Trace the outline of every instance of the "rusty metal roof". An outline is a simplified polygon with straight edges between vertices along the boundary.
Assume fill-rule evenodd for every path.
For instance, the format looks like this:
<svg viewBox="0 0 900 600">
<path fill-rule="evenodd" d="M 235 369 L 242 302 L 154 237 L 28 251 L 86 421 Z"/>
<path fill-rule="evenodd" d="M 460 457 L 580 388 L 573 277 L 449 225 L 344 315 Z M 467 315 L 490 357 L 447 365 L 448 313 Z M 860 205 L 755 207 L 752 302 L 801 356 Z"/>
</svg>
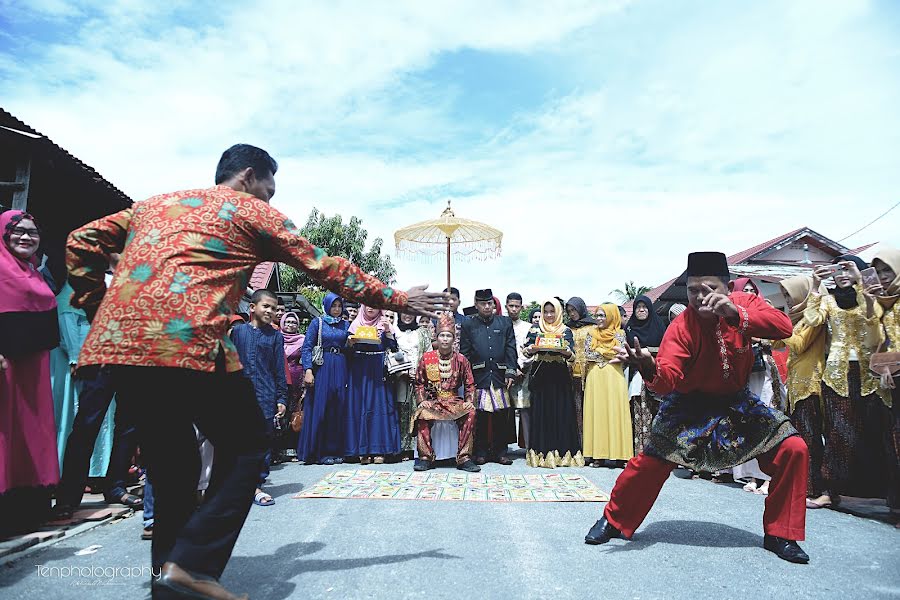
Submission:
<svg viewBox="0 0 900 600">
<path fill-rule="evenodd" d="M 73 167 L 94 183 L 105 189 L 113 199 L 120 201 L 126 207 L 133 203 L 131 198 L 104 178 L 94 169 L 55 143 L 46 136 L 20 120 L 0 107 L 0 125 L 9 130 L 24 134 L 31 139 L 33 143 L 50 157 L 63 161 Z"/>
</svg>

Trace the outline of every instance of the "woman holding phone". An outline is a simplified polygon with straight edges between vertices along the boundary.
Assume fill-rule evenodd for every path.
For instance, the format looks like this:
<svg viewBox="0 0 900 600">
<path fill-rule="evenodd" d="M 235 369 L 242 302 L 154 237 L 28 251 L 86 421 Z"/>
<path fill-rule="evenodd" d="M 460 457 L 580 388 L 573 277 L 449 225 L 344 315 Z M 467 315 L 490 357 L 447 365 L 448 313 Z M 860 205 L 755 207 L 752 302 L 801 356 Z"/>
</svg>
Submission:
<svg viewBox="0 0 900 600">
<path fill-rule="evenodd" d="M 879 379 L 868 367 L 871 354 L 876 351 L 884 339 L 880 322 L 882 311 L 872 295 L 864 292 L 861 286 L 861 271 L 869 266 L 861 259 L 850 254 L 836 257 L 834 264 L 818 267 L 814 272 L 810 295 L 803 319 L 811 327 L 826 325 L 831 333 L 827 348 L 827 357 L 822 377 L 822 392 L 825 446 L 823 464 L 823 476 L 826 492 L 834 506 L 839 500 L 839 494 L 872 498 L 884 498 L 887 491 L 885 475 L 888 471 L 887 446 L 890 400 Z M 826 294 L 820 293 L 820 282 L 833 277 L 834 287 Z"/>
</svg>

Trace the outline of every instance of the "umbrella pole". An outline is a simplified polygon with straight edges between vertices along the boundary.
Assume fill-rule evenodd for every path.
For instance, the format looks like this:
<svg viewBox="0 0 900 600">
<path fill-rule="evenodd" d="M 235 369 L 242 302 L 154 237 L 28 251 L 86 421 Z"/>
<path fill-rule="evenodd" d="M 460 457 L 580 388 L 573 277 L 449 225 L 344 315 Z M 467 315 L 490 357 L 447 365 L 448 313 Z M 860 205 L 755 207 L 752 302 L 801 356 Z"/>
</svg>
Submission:
<svg viewBox="0 0 900 600">
<path fill-rule="evenodd" d="M 451 266 L 450 262 L 451 258 L 451 240 L 449 236 L 448 236 L 446 241 L 447 245 L 447 263 L 446 267 L 447 279 L 447 284 L 446 289 L 449 290 L 451 286 Z"/>
</svg>

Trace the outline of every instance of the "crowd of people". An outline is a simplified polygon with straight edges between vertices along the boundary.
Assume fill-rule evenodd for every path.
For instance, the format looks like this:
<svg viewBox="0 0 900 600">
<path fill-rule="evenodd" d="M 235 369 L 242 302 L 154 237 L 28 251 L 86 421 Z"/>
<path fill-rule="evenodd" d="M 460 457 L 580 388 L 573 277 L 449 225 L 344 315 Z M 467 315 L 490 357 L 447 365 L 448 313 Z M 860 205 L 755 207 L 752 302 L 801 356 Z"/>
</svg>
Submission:
<svg viewBox="0 0 900 600">
<path fill-rule="evenodd" d="M 77 509 L 87 477 L 106 471 L 105 499 L 145 510 L 146 537 L 153 539 L 153 566 L 162 569 L 153 589 L 192 593 L 215 588 L 251 504 L 274 504 L 263 488 L 272 462 L 288 447 L 304 464 L 372 463 L 415 459 L 413 469 L 424 471 L 449 458 L 463 471 L 476 472 L 487 462 L 510 465 L 509 445 L 518 444 L 532 468 L 625 466 L 604 514 L 585 539 L 590 544 L 633 535 L 672 468 L 680 465 L 722 481 L 735 478 L 767 498 L 766 547 L 793 563 L 809 561 L 795 542 L 803 539 L 804 519 L 789 508 L 800 498 L 809 510 L 837 505 L 842 495 L 885 498 L 892 509 L 900 508 L 898 393 L 900 326 L 900 251 L 884 246 L 869 264 L 851 255 L 781 283 L 788 315 L 774 309 L 751 279 L 731 280 L 723 254 L 698 252 L 689 259 L 687 305 L 673 305 L 663 319 L 648 296 L 635 298 L 632 314 L 611 303 L 590 314 L 583 299 L 549 296 L 525 316 L 522 295 L 511 291 L 503 304 L 489 288 L 475 291 L 473 306 L 460 312 L 461 292 L 397 291 L 342 259 L 329 257 L 303 239 L 289 218 L 269 207 L 277 164 L 261 149 L 239 144 L 222 154 L 213 188 L 165 194 L 72 232 L 67 244 L 68 280 L 58 285 L 38 258 L 42 231 L 32 215 L 13 209 L 0 214 L 0 531 L 10 533 L 46 518 L 54 494 L 58 518 Z M 302 269 L 329 291 L 322 300 L 322 314 L 307 324 L 267 290 L 254 291 L 246 316 L 232 313 L 246 286 L 246 273 L 260 260 L 281 260 Z M 143 499 L 128 493 L 125 480 L 138 443 L 149 468 Z M 208 489 L 199 507 L 197 489 Z"/>
</svg>

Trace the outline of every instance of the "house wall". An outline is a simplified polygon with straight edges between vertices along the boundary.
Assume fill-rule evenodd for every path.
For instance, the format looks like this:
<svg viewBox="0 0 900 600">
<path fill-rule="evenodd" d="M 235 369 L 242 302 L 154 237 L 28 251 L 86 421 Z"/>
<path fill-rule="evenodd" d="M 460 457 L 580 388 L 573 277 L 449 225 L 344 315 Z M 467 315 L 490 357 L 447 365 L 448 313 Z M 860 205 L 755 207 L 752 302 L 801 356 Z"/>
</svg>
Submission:
<svg viewBox="0 0 900 600">
<path fill-rule="evenodd" d="M 831 262 L 834 256 L 810 244 L 808 246 L 808 252 L 803 249 L 805 243 L 801 240 L 779 249 L 759 256 L 754 260 L 794 262 L 802 263 L 808 260 L 812 262 Z"/>
</svg>

